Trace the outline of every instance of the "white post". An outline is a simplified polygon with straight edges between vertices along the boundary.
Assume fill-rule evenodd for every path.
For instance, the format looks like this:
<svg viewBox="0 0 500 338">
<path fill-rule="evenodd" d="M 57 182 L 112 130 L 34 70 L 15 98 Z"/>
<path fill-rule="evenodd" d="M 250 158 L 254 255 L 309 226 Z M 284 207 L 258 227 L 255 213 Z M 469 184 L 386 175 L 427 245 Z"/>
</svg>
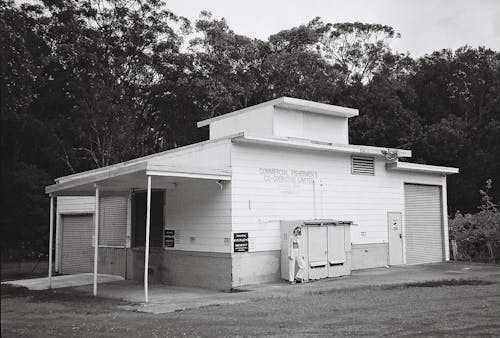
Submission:
<svg viewBox="0 0 500 338">
<path fill-rule="evenodd" d="M 49 237 L 48 268 L 48 276 L 49 290 L 52 286 L 52 265 L 53 237 L 53 228 L 54 206 L 54 198 L 51 194 L 50 199 L 50 215 L 49 220 L 50 218 L 49 231 Z"/>
<path fill-rule="evenodd" d="M 94 264 L 93 287 L 93 295 L 96 296 L 97 294 L 97 284 L 98 262 L 98 247 L 99 239 L 98 241 L 99 219 L 99 187 L 96 183 L 95 186 L 95 200 L 94 223 Z"/>
<path fill-rule="evenodd" d="M 317 219 L 317 214 L 316 197 L 316 183 L 314 179 L 312 182 L 313 186 L 312 189 L 313 187 L 312 193 L 313 191 L 313 215 L 314 215 L 313 219 Z"/>
<path fill-rule="evenodd" d="M 442 183 L 442 189 L 441 193 L 442 201 L 443 232 L 444 236 L 443 235 L 444 245 L 444 250 L 445 260 L 448 261 L 450 260 L 449 236 L 448 218 L 447 197 L 447 176 L 443 174 Z"/>
<path fill-rule="evenodd" d="M 57 206 L 53 209 L 55 209 L 55 247 L 54 266 L 54 270 L 55 272 L 59 272 L 60 260 L 60 251 L 61 235 L 60 237 L 61 231 L 61 215 L 57 213 Z"/>
<path fill-rule="evenodd" d="M 148 175 L 147 188 L 147 198 L 146 221 L 146 228 L 145 249 L 145 253 L 144 276 L 144 284 L 145 302 L 148 303 L 148 281 L 149 259 L 149 250 L 150 228 L 150 220 L 151 198 L 151 176 Z"/>
<path fill-rule="evenodd" d="M 132 195 L 133 191 L 131 188 L 127 197 L 127 205 L 126 234 L 126 245 L 125 243 L 126 248 L 130 248 L 131 246 L 131 238 L 132 218 L 132 212 L 131 214 L 132 208 Z"/>
</svg>

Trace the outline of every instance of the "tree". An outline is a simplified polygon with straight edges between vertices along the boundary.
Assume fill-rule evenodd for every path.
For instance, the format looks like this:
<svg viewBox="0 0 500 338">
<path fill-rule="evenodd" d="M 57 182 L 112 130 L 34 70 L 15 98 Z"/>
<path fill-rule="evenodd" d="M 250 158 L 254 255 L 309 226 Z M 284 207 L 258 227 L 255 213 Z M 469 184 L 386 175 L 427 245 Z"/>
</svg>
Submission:
<svg viewBox="0 0 500 338">
<path fill-rule="evenodd" d="M 440 164 L 460 167 L 460 174 L 449 177 L 449 192 L 450 210 L 473 211 L 480 201 L 474 191 L 478 190 L 484 180 L 491 178 L 495 181 L 500 179 L 500 161 L 499 155 L 500 129 L 500 95 L 500 53 L 482 48 L 472 49 L 468 47 L 462 47 L 453 52 L 449 50 L 438 51 L 416 60 L 414 72 L 408 77 L 408 87 L 414 94 L 414 99 L 407 102 L 406 106 L 417 113 L 420 117 L 425 131 L 414 147 L 414 155 L 417 160 L 432 164 Z M 491 193 L 494 197 L 497 193 L 492 189 Z"/>
<path fill-rule="evenodd" d="M 57 64 L 70 74 L 70 90 L 67 95 L 74 97 L 74 104 L 70 112 L 60 113 L 71 121 L 70 126 L 75 132 L 72 142 L 63 145 L 65 153 L 71 152 L 69 158 L 82 158 L 94 167 L 104 166 L 157 150 L 156 145 L 161 142 L 157 140 L 146 143 L 154 145 L 152 149 L 144 149 L 141 142 L 148 138 L 159 139 L 157 125 L 146 125 L 156 119 L 150 116 L 156 111 L 145 111 L 149 97 L 151 86 L 170 74 L 158 74 L 154 68 L 154 63 L 167 63 L 171 60 L 170 55 L 179 52 L 179 47 L 182 40 L 171 26 L 172 22 L 181 24 L 181 28 L 186 29 L 188 23 L 164 9 L 164 2 L 155 0 L 95 0 L 87 2 L 59 2 L 49 3 L 48 7 L 52 14 L 47 33 L 55 54 Z M 61 136 L 60 140 L 66 141 L 69 137 Z"/>
<path fill-rule="evenodd" d="M 322 24 L 318 17 L 307 24 L 287 30 L 283 30 L 269 37 L 269 50 L 262 65 L 263 82 L 262 87 L 266 88 L 266 100 L 282 96 L 288 96 L 328 103 L 332 103 L 337 93 L 336 86 L 339 79 L 339 73 L 330 65 L 324 59 L 316 47 L 323 28 Z"/>
<path fill-rule="evenodd" d="M 46 234 L 48 214 L 47 203 L 44 199 L 43 187 L 50 183 L 50 172 L 58 166 L 49 160 L 53 147 L 47 144 L 50 140 L 50 126 L 42 119 L 32 113 L 33 104 L 38 95 L 39 79 L 43 77 L 43 69 L 50 51 L 49 47 L 41 36 L 41 32 L 45 23 L 41 7 L 24 4 L 20 6 L 11 1 L 0 2 L 0 65 L 1 69 L 0 90 L 1 127 L 0 144 L 2 157 L 1 166 L 1 204 L 2 216 L 0 220 L 2 257 L 17 256 L 23 247 L 22 254 L 31 258 L 42 251 L 47 238 Z"/>
<path fill-rule="evenodd" d="M 324 57 L 339 69 L 343 73 L 345 83 L 349 83 L 357 81 L 365 83 L 370 80 L 373 74 L 381 65 L 383 56 L 390 52 L 389 44 L 391 40 L 401 36 L 392 27 L 385 25 L 355 22 L 353 23 L 344 23 L 326 24 L 322 35 L 320 39 L 320 44 Z"/>
<path fill-rule="evenodd" d="M 356 94 L 353 99 L 353 105 L 360 107 L 360 116 L 356 117 L 350 124 L 350 140 L 352 143 L 391 147 L 397 148 L 410 149 L 421 136 L 423 130 L 419 116 L 413 111 L 405 107 L 403 98 L 408 96 L 404 80 L 387 78 L 384 73 L 374 75 L 373 79 L 359 91 Z"/>
<path fill-rule="evenodd" d="M 205 88 L 204 93 L 198 100 L 199 107 L 205 114 L 204 119 L 246 107 L 257 102 L 256 97 L 260 91 L 259 85 L 260 81 L 260 70 L 265 49 L 265 42 L 236 34 L 228 27 L 225 19 L 212 19 L 211 13 L 202 11 L 200 19 L 194 24 L 201 36 L 190 41 L 190 51 L 194 54 L 193 85 L 200 89 Z"/>
</svg>

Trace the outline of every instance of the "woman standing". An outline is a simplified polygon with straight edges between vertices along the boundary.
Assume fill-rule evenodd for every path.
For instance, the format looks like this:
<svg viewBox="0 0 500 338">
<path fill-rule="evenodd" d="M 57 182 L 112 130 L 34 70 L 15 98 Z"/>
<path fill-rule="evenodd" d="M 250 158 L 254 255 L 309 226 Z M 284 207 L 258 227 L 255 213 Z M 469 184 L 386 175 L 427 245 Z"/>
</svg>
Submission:
<svg viewBox="0 0 500 338">
<path fill-rule="evenodd" d="M 297 281 L 302 283 L 308 281 L 305 277 L 305 272 L 306 265 L 304 260 L 304 256 L 302 250 L 301 231 L 301 227 L 296 227 L 293 231 L 293 235 L 290 237 L 288 249 L 289 267 L 289 282 L 293 284 Z M 295 276 L 295 266 L 296 262 L 298 266 L 298 270 Z"/>
</svg>

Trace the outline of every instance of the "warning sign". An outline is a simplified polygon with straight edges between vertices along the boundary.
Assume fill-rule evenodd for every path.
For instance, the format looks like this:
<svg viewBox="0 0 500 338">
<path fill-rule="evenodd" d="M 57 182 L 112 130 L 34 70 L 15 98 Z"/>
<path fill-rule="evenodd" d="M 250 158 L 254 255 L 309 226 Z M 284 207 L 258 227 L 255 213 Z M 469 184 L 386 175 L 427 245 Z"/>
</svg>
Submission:
<svg viewBox="0 0 500 338">
<path fill-rule="evenodd" d="M 173 248 L 175 244 L 175 230 L 164 230 L 164 246 L 168 248 Z"/>
<path fill-rule="evenodd" d="M 248 233 L 234 233 L 234 252 L 248 252 L 249 250 L 248 237 Z"/>
</svg>

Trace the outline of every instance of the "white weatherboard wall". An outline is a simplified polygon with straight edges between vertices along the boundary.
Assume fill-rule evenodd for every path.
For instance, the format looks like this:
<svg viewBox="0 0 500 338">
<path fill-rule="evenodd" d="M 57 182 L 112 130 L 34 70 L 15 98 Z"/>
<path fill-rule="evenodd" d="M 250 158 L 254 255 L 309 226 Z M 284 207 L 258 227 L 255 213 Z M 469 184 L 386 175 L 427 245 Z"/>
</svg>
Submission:
<svg viewBox="0 0 500 338">
<path fill-rule="evenodd" d="M 314 140 L 322 142 L 348 144 L 348 118 L 308 112 L 299 111 L 292 109 L 276 107 L 269 105 L 253 110 L 224 118 L 210 122 L 210 140 L 242 132 L 252 135 L 258 135 L 262 137 L 287 137 Z"/>
<path fill-rule="evenodd" d="M 231 182 L 221 182 L 222 187 L 214 180 L 192 180 L 177 184 L 175 188 L 166 192 L 165 219 L 165 229 L 175 230 L 175 248 L 165 248 L 169 250 L 178 250 L 212 252 L 231 253 L 231 243 L 230 239 L 231 233 Z"/>
<path fill-rule="evenodd" d="M 163 165 L 171 167 L 204 168 L 219 169 L 223 170 L 229 168 L 230 164 L 230 141 L 226 139 L 209 142 L 203 144 L 199 144 L 195 146 L 188 146 L 184 149 L 180 150 L 176 150 L 148 160 L 148 163 L 155 165 Z M 154 177 L 153 179 L 153 188 L 154 186 Z"/>
<path fill-rule="evenodd" d="M 348 118 L 342 117 L 338 117 L 326 115 L 275 107 L 273 125 L 275 136 L 280 136 L 304 139 L 315 140 L 323 142 L 348 144 Z"/>
<path fill-rule="evenodd" d="M 231 182 L 218 183 L 213 180 L 193 179 L 181 180 L 173 188 L 166 190 L 165 215 L 165 229 L 175 230 L 175 248 L 165 248 L 169 250 L 176 250 L 208 252 L 230 253 L 231 245 L 230 241 L 231 229 L 231 195 Z M 155 159 L 154 164 L 181 165 L 190 168 L 198 168 L 207 167 L 224 170 L 230 168 L 230 153 L 231 141 L 224 139 L 183 151 L 171 156 Z"/>
<path fill-rule="evenodd" d="M 351 174 L 351 155 L 328 152 L 299 150 L 286 148 L 233 143 L 232 152 L 232 210 L 233 232 L 249 232 L 250 251 L 280 250 L 279 220 L 305 220 L 317 218 L 348 220 L 353 221 L 351 236 L 353 244 L 387 243 L 387 211 L 404 211 L 404 182 L 411 183 L 441 185 L 443 181 L 441 175 L 385 171 L 385 159 L 377 158 L 375 162 L 375 176 L 355 175 Z"/>
<path fill-rule="evenodd" d="M 95 208 L 95 198 L 86 196 L 85 197 L 75 196 L 62 196 L 57 198 L 57 214 L 80 213 L 93 213 Z"/>
<path fill-rule="evenodd" d="M 258 134 L 262 136 L 271 136 L 273 132 L 273 106 L 266 106 L 244 113 L 210 122 L 209 133 L 209 137 L 211 140 L 241 132 L 246 132 L 252 134 Z"/>
</svg>

